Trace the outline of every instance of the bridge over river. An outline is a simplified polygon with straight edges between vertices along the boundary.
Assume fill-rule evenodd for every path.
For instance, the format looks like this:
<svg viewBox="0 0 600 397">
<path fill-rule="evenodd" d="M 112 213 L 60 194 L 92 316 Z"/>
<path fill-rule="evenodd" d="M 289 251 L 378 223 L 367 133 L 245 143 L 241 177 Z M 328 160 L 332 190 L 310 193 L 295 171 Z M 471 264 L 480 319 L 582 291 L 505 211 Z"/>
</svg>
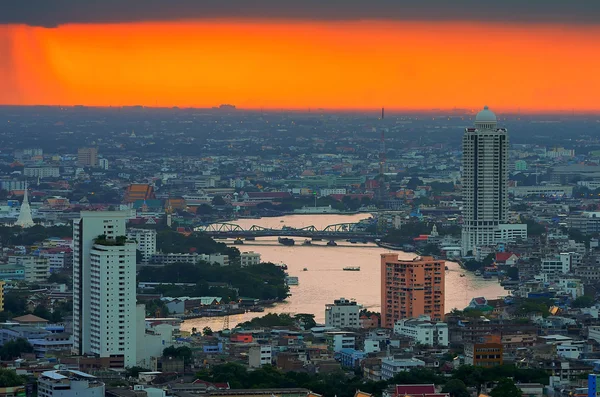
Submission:
<svg viewBox="0 0 600 397">
<path fill-rule="evenodd" d="M 368 231 L 364 224 L 356 223 L 342 223 L 329 225 L 320 230 L 313 225 L 299 228 L 285 227 L 279 228 L 267 228 L 262 226 L 254 225 L 248 228 L 244 228 L 240 225 L 229 223 L 212 223 L 194 228 L 194 231 L 202 232 L 214 237 L 244 238 L 245 237 L 273 237 L 271 236 L 290 237 L 319 238 L 326 239 L 352 239 L 372 241 L 381 237 L 381 235 Z"/>
</svg>

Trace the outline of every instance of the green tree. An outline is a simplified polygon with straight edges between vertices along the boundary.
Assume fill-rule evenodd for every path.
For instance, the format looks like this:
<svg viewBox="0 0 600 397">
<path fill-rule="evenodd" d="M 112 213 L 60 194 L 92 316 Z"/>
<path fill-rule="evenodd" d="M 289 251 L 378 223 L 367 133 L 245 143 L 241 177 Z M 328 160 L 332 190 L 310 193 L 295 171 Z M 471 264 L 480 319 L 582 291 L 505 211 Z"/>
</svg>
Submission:
<svg viewBox="0 0 600 397">
<path fill-rule="evenodd" d="M 508 378 L 502 378 L 492 390 L 489 395 L 492 397 L 522 397 L 522 391 L 515 385 L 514 381 Z"/>
<path fill-rule="evenodd" d="M 589 296 L 584 295 L 577 298 L 572 302 L 571 306 L 575 308 L 584 308 L 592 306 L 594 303 L 594 298 Z"/>
<path fill-rule="evenodd" d="M 226 202 L 221 195 L 215 195 L 212 200 L 212 205 L 217 206 L 222 206 L 226 205 Z"/>
<path fill-rule="evenodd" d="M 52 314 L 48 308 L 43 304 L 39 304 L 41 305 L 36 306 L 32 313 L 34 315 L 47 320 L 51 320 Z"/>
<path fill-rule="evenodd" d="M 125 373 L 127 377 L 134 377 L 134 378 L 138 377 L 139 373 L 142 372 L 149 372 L 152 370 L 137 366 L 133 366 L 135 367 L 126 368 L 126 369 Z"/>
<path fill-rule="evenodd" d="M 305 314 L 301 313 L 294 316 L 295 319 L 301 324 L 304 329 L 310 329 L 314 327 L 316 327 L 315 315 L 313 314 Z"/>
<path fill-rule="evenodd" d="M 71 281 L 71 279 L 68 275 L 61 273 L 53 273 L 48 277 L 48 282 L 52 283 L 65 284 L 70 285 Z"/>
<path fill-rule="evenodd" d="M 16 371 L 11 369 L 0 368 L 0 387 L 4 388 L 5 387 L 12 387 L 25 385 L 26 381 L 25 377 L 17 375 Z"/>
<path fill-rule="evenodd" d="M 444 386 L 441 393 L 449 393 L 451 397 L 470 397 L 470 394 L 465 384 L 462 380 L 458 379 L 450 379 Z"/>
<path fill-rule="evenodd" d="M 205 336 L 212 336 L 213 334 L 213 330 L 209 327 L 207 326 L 203 328 L 202 334 Z"/>
<path fill-rule="evenodd" d="M 169 357 L 182 358 L 186 366 L 191 363 L 193 356 L 192 350 L 188 346 L 177 347 L 171 346 L 163 349 L 163 357 Z"/>
<path fill-rule="evenodd" d="M 12 360 L 20 357 L 24 353 L 33 353 L 33 348 L 31 344 L 27 340 L 23 338 L 17 338 L 19 339 L 9 341 L 4 344 L 0 349 L 0 359 L 5 360 Z"/>
</svg>

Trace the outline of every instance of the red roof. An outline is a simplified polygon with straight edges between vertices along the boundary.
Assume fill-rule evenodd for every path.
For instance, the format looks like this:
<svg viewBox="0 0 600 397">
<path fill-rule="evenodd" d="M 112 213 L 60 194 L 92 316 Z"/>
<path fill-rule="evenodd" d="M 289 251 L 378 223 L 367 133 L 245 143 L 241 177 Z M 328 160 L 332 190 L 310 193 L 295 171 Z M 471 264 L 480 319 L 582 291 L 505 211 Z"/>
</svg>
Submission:
<svg viewBox="0 0 600 397">
<path fill-rule="evenodd" d="M 497 262 L 506 262 L 511 256 L 516 255 L 516 254 L 509 252 L 500 252 L 496 253 L 496 258 L 495 258 Z"/>
<path fill-rule="evenodd" d="M 396 385 L 396 394 L 400 396 L 409 395 L 414 395 L 435 394 L 435 388 L 434 384 L 429 384 L 425 385 L 424 384 L 420 385 Z"/>
<path fill-rule="evenodd" d="M 228 383 L 213 383 L 198 379 L 193 382 L 193 384 L 203 384 L 207 386 L 208 389 L 213 388 L 221 390 L 226 390 L 230 389 L 230 387 Z"/>
</svg>

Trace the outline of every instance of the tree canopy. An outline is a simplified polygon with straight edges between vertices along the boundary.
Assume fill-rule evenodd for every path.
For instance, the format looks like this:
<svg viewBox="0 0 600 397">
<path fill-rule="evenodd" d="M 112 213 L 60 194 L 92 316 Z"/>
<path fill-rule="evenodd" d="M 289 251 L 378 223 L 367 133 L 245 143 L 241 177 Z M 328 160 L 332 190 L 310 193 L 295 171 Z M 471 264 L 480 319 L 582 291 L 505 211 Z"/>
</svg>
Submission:
<svg viewBox="0 0 600 397">
<path fill-rule="evenodd" d="M 188 288 L 166 285 L 155 288 L 157 292 L 161 292 L 166 296 L 219 296 L 228 301 L 233 301 L 240 297 L 248 297 L 267 300 L 282 300 L 288 297 L 289 288 L 285 282 L 285 273 L 281 268 L 271 263 L 263 263 L 242 268 L 235 266 L 222 266 L 205 263 L 193 264 L 178 263 L 166 265 L 162 267 L 146 267 L 141 269 L 138 275 L 138 281 L 147 281 L 169 283 L 185 282 L 190 283 L 196 283 L 195 287 Z M 216 287 L 208 283 L 222 283 L 225 287 Z M 235 288 L 239 289 L 239 297 L 236 292 Z"/>
<path fill-rule="evenodd" d="M 26 382 L 26 378 L 22 376 L 17 375 L 16 371 L 11 369 L 0 368 L 0 387 L 4 388 L 5 387 L 12 387 L 24 385 Z"/>
<path fill-rule="evenodd" d="M 32 353 L 33 349 L 32 345 L 24 338 L 17 338 L 19 339 L 9 341 L 0 347 L 0 359 L 5 360 L 11 360 L 15 359 L 20 358 L 23 353 Z"/>
<path fill-rule="evenodd" d="M 495 387 L 494 387 L 490 393 L 490 397 L 522 397 L 522 391 L 515 385 L 514 381 L 508 378 L 502 378 Z"/>
</svg>

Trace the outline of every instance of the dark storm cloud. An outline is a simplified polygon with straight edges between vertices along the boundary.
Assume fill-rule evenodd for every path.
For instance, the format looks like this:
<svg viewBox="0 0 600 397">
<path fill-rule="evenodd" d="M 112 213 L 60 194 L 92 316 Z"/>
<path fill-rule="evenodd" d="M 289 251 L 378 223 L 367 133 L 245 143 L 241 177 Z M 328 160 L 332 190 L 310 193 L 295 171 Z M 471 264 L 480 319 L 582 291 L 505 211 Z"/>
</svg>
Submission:
<svg viewBox="0 0 600 397">
<path fill-rule="evenodd" d="M 212 19 L 216 18 L 326 20 L 348 20 L 377 19 L 411 21 L 431 21 L 464 20 L 489 22 L 534 23 L 600 24 L 600 0 L 0 0 L 0 24 L 10 24 L 15 23 L 51 27 L 67 23 L 120 23 L 142 21 L 168 21 L 186 19 Z"/>
</svg>

